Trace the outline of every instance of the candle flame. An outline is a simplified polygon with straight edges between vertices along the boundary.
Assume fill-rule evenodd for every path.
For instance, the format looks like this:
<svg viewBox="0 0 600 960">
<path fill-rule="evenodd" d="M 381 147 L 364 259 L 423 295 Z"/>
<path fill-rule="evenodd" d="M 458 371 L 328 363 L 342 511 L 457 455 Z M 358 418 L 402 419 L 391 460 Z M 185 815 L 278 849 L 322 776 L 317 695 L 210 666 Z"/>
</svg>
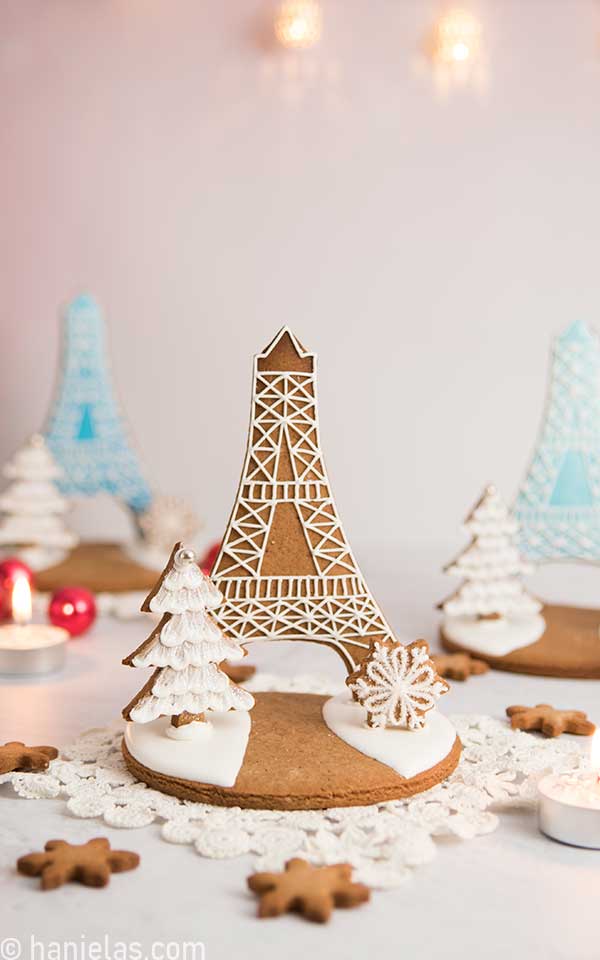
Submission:
<svg viewBox="0 0 600 960">
<path fill-rule="evenodd" d="M 593 770 L 600 774 L 600 728 L 598 728 L 592 737 L 590 757 L 590 763 L 592 770 Z"/>
<path fill-rule="evenodd" d="M 11 601 L 12 618 L 15 623 L 20 624 L 26 624 L 31 620 L 32 614 L 32 601 L 30 584 L 26 577 L 22 576 L 16 578 L 13 587 Z"/>
</svg>

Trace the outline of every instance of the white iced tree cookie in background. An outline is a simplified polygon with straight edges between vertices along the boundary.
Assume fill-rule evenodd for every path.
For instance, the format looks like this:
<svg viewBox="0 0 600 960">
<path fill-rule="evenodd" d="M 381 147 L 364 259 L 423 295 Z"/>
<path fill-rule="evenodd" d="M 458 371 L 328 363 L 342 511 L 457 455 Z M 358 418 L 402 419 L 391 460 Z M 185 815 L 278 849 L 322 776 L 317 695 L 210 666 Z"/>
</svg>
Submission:
<svg viewBox="0 0 600 960">
<path fill-rule="evenodd" d="M 463 582 L 451 596 L 440 605 L 444 613 L 442 629 L 445 639 L 462 647 L 493 656 L 501 656 L 537 641 L 545 631 L 545 621 L 540 614 L 541 604 L 525 590 L 521 577 L 533 572 L 533 567 L 522 559 L 515 544 L 518 533 L 518 525 L 494 486 L 486 487 L 481 497 L 466 519 L 464 526 L 471 537 L 470 543 L 458 557 L 444 568 L 446 573 L 463 578 Z"/>
<path fill-rule="evenodd" d="M 64 515 L 69 507 L 68 501 L 60 494 L 56 484 L 62 473 L 41 435 L 32 436 L 3 469 L 3 473 L 11 482 L 0 498 L 0 546 L 15 554 L 34 570 L 44 569 L 60 562 L 69 550 L 77 544 L 78 538 L 65 526 Z"/>
<path fill-rule="evenodd" d="M 123 711 L 124 719 L 143 724 L 168 715 L 171 719 L 164 732 L 174 739 L 191 739 L 204 736 L 211 730 L 208 714 L 233 710 L 249 711 L 254 703 L 253 696 L 232 682 L 219 666 L 225 659 L 236 660 L 243 658 L 245 652 L 239 643 L 226 637 L 208 613 L 219 605 L 223 597 L 198 566 L 195 553 L 178 543 L 157 585 L 144 603 L 143 609 L 162 615 L 161 621 L 146 641 L 124 660 L 124 664 L 136 667 L 154 667 L 155 671 L 148 682 Z"/>
</svg>

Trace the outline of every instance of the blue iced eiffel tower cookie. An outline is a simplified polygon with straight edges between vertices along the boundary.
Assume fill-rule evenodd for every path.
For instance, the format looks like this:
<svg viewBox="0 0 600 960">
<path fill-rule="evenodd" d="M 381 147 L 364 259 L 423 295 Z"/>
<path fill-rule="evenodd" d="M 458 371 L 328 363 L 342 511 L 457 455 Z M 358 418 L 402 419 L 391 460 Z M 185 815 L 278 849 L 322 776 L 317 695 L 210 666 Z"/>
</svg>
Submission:
<svg viewBox="0 0 600 960">
<path fill-rule="evenodd" d="M 128 440 L 126 428 L 116 400 L 109 364 L 104 323 L 99 307 L 90 296 L 77 297 L 68 307 L 63 323 L 62 362 L 57 392 L 46 430 L 47 443 L 64 473 L 60 486 L 66 496 L 91 496 L 104 492 L 120 499 L 137 514 L 146 510 L 152 499 L 151 492 L 142 475 L 137 457 Z"/>
<path fill-rule="evenodd" d="M 567 560 L 580 560 L 600 562 L 600 345 L 596 336 L 583 322 L 577 321 L 555 340 L 553 347 L 548 402 L 536 449 L 526 477 L 520 489 L 515 506 L 515 515 L 521 527 L 520 550 L 536 562 Z"/>
</svg>

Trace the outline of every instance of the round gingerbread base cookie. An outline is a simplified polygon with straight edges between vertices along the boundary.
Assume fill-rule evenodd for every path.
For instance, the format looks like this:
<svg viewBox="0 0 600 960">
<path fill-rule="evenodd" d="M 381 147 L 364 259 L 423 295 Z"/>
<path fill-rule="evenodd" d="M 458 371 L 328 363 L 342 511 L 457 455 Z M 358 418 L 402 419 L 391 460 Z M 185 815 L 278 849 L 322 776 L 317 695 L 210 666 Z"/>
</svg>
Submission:
<svg viewBox="0 0 600 960">
<path fill-rule="evenodd" d="M 149 591 L 156 584 L 157 572 L 141 566 L 130 558 L 125 549 L 118 543 L 84 542 L 75 547 L 60 564 L 36 573 L 36 588 L 43 592 L 52 592 L 66 584 L 75 583 L 96 593 L 122 593 L 138 591 Z"/>
<path fill-rule="evenodd" d="M 390 767 L 359 752 L 332 733 L 323 720 L 322 709 L 328 697 L 306 694 L 264 692 L 255 694 L 255 705 L 251 713 L 252 726 L 243 761 L 233 787 L 223 787 L 165 775 L 139 763 L 132 755 L 123 740 L 123 752 L 126 764 L 134 776 L 156 789 L 180 798 L 217 805 L 256 809 L 303 810 L 372 804 L 407 797 L 430 788 L 448 777 L 456 767 L 460 757 L 461 745 L 457 736 L 449 753 L 434 766 L 410 778 L 403 778 Z"/>
<path fill-rule="evenodd" d="M 600 610 L 567 606 L 545 605 L 542 614 L 546 622 L 545 632 L 536 642 L 499 657 L 491 656 L 483 651 L 464 647 L 448 638 L 441 627 L 440 636 L 443 647 L 452 652 L 466 652 L 488 663 L 492 668 L 511 672 L 550 677 L 592 679 L 600 679 Z"/>
</svg>

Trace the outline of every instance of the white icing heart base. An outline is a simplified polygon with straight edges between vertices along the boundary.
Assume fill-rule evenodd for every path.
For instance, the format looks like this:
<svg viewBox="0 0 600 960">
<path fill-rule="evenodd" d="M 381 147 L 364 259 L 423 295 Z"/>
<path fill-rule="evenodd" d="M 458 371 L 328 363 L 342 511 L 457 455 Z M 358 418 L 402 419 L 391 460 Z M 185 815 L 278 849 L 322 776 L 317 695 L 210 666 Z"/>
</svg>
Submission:
<svg viewBox="0 0 600 960">
<path fill-rule="evenodd" d="M 233 787 L 243 762 L 251 727 L 250 714 L 245 711 L 211 712 L 209 724 L 194 723 L 188 726 L 210 727 L 210 732 L 191 739 L 173 739 L 166 729 L 171 726 L 170 717 L 161 717 L 145 724 L 130 722 L 126 724 L 124 739 L 129 752 L 136 761 L 153 771 L 172 777 L 225 787 Z"/>
<path fill-rule="evenodd" d="M 406 779 L 411 778 L 430 769 L 445 759 L 453 748 L 457 733 L 450 721 L 435 709 L 428 712 L 426 725 L 418 731 L 395 727 L 371 728 L 366 723 L 366 710 L 352 699 L 348 693 L 342 693 L 326 701 L 323 705 L 323 720 L 333 733 L 356 750 L 392 768 Z"/>
<path fill-rule="evenodd" d="M 544 618 L 539 613 L 525 617 L 515 618 L 502 618 L 494 620 L 481 620 L 471 617 L 445 617 L 442 626 L 444 637 L 449 641 L 469 650 L 495 657 L 500 657 L 536 642 L 545 633 L 546 625 Z"/>
</svg>

